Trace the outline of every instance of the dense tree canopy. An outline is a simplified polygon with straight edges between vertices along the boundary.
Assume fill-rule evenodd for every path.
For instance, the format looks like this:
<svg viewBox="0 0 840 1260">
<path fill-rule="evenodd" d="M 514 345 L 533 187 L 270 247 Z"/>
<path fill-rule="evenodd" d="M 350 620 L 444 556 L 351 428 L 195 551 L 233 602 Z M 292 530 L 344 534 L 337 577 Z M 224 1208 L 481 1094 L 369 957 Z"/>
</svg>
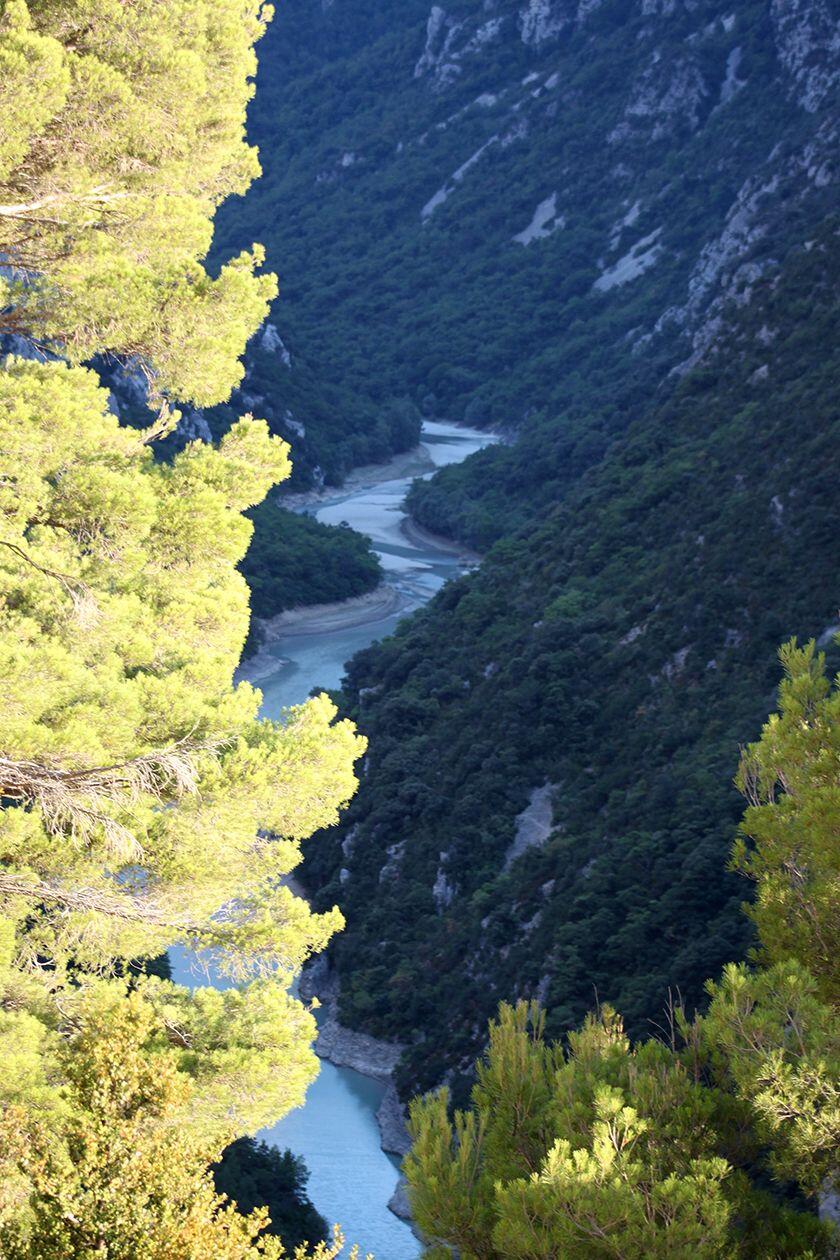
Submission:
<svg viewBox="0 0 840 1260">
<path fill-rule="evenodd" d="M 53 984 L 69 962 L 99 969 L 112 957 L 159 953 L 172 940 L 235 948 L 239 971 L 264 962 L 294 968 L 335 929 L 337 918 L 314 919 L 274 878 L 298 861 L 297 841 L 332 820 L 353 791 L 352 761 L 362 748 L 347 722 L 331 728 L 332 706 L 324 699 L 308 704 L 282 725 L 257 720 L 259 694 L 246 684 L 229 687 L 248 624 L 247 587 L 234 568 L 247 546 L 252 526 L 240 515 L 286 472 L 286 449 L 259 424 L 242 421 L 216 449 L 194 443 L 170 464 L 157 463 L 134 431 L 119 428 L 91 372 L 17 360 L 0 377 L 0 435 L 6 468 L 0 562 L 3 597 L 5 696 L 3 794 L 23 807 L 2 814 L 5 869 L 0 881 L 11 917 L 25 924 L 26 952 L 39 975 L 47 958 Z"/>
<path fill-rule="evenodd" d="M 126 1000 L 88 1003 L 69 1036 L 62 1038 L 58 1058 L 66 1082 L 53 1108 L 34 1113 L 15 1107 L 5 1110 L 0 1125 L 4 1146 L 17 1160 L 16 1174 L 4 1181 L 0 1254 L 4 1260 L 203 1260 L 280 1260 L 289 1253 L 267 1230 L 269 1219 L 264 1207 L 245 1215 L 216 1191 L 206 1165 L 212 1149 L 197 1138 L 189 1120 L 198 1100 L 191 1078 L 180 1069 L 178 1051 L 162 1043 L 153 1008 L 136 992 Z M 332 1260 L 341 1248 L 339 1238 L 334 1247 L 319 1244 L 311 1254 L 301 1246 L 293 1255 L 318 1260 Z"/>
<path fill-rule="evenodd" d="M 75 363 L 104 350 L 142 360 L 157 390 L 202 404 L 222 401 L 243 375 L 238 359 L 276 290 L 273 277 L 253 274 L 262 257 L 259 248 L 233 259 L 213 279 L 201 265 L 211 243 L 213 211 L 225 196 L 243 192 L 259 170 L 256 153 L 244 140 L 245 110 L 256 65 L 253 47 L 271 13 L 259 0 L 177 0 L 162 5 L 151 0 L 126 5 L 119 1 L 5 0 L 0 7 L 0 107 L 4 120 L 0 149 L 0 249 L 6 262 L 0 282 L 0 331 L 22 332 L 63 351 Z"/>
<path fill-rule="evenodd" d="M 269 1231 L 282 1239 L 287 1250 L 306 1244 L 315 1245 L 327 1239 L 327 1223 L 312 1203 L 307 1192 L 309 1173 L 303 1159 L 288 1149 L 284 1151 L 247 1136 L 231 1144 L 213 1170 L 214 1182 L 217 1190 L 235 1201 L 240 1211 L 245 1213 L 265 1205 L 270 1215 Z"/>
<path fill-rule="evenodd" d="M 216 446 L 193 443 L 168 462 L 154 457 L 148 432 L 121 427 L 87 358 L 110 352 L 142 368 L 163 411 L 180 398 L 209 403 L 225 397 L 240 376 L 239 354 L 264 314 L 275 280 L 252 274 L 260 252 L 234 260 L 213 279 L 202 267 L 218 202 L 247 186 L 259 167 L 244 139 L 244 113 L 255 63 L 252 47 L 271 11 L 249 0 L 9 1 L 0 5 L 0 173 L 1 331 L 23 334 L 0 371 L 0 663 L 4 680 L 0 734 L 0 997 L 3 1255 L 15 1260 L 65 1256 L 180 1260 L 282 1254 L 276 1239 L 261 1240 L 265 1217 L 240 1218 L 218 1199 L 208 1169 L 232 1138 L 264 1126 L 300 1103 L 316 1071 L 313 1017 L 288 989 L 302 962 L 342 924 L 337 909 L 317 916 L 283 882 L 300 858 L 300 841 L 334 820 L 355 789 L 353 766 L 365 744 L 323 695 L 287 713 L 279 723 L 259 719 L 260 693 L 232 680 L 249 626 L 248 588 L 238 569 L 254 529 L 244 514 L 289 472 L 288 447 L 248 415 Z M 135 963 L 180 942 L 233 985 L 189 991 Z"/>
<path fill-rule="evenodd" d="M 756 920 L 768 968 L 756 971 L 732 964 L 710 988 L 709 1013 L 690 1021 L 679 1006 L 670 1006 L 663 1037 L 631 1046 L 617 1017 L 606 1007 L 568 1038 L 568 1048 L 544 1040 L 544 1018 L 536 1004 L 502 1005 L 484 1062 L 478 1065 L 471 1110 L 449 1116 L 446 1090 L 416 1100 L 412 1107 L 413 1149 L 406 1161 L 412 1207 L 431 1244 L 428 1257 L 457 1254 L 464 1260 L 561 1260 L 565 1258 L 834 1256 L 838 1231 L 813 1213 L 821 1198 L 830 1206 L 840 1188 L 840 989 L 824 972 L 822 947 L 837 906 L 810 894 L 812 880 L 819 889 L 839 876 L 840 857 L 831 844 L 830 803 L 840 784 L 836 751 L 838 710 L 813 643 L 800 650 L 793 641 L 781 653 L 787 675 L 780 690 L 781 714 L 770 719 L 759 742 L 744 752 L 738 780 L 751 802 L 742 827 L 754 847 L 738 844 L 737 859 L 758 881 Z M 766 918 L 758 911 L 776 901 L 777 915 Z M 781 883 L 795 896 L 773 896 Z"/>
<path fill-rule="evenodd" d="M 757 896 L 747 911 L 758 929 L 763 959 L 773 962 L 793 956 L 806 960 L 824 999 L 837 1002 L 840 995 L 840 687 L 832 688 L 824 673 L 824 657 L 811 645 L 801 649 L 791 642 L 781 652 L 786 675 L 780 690 L 780 712 L 769 719 L 760 741 L 747 749 L 742 759 L 737 783 L 749 802 L 734 857 L 734 866 L 756 882 Z"/>
</svg>

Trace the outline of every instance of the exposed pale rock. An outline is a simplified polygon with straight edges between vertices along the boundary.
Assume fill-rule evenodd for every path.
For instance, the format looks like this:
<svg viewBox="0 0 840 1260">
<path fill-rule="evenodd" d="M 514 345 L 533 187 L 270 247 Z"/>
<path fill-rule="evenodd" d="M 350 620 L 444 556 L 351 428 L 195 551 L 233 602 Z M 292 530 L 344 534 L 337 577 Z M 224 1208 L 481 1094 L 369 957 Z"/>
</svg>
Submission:
<svg viewBox="0 0 840 1260">
<path fill-rule="evenodd" d="M 524 230 L 513 237 L 513 241 L 527 247 L 536 240 L 547 238 L 555 231 L 565 226 L 565 217 L 557 214 L 557 194 L 553 193 L 538 204 L 529 224 Z"/>
<path fill-rule="evenodd" d="M 688 58 L 680 59 L 668 69 L 663 77 L 658 53 L 654 53 L 649 67 L 636 81 L 626 108 L 624 120 L 609 134 L 608 141 L 613 144 L 621 142 L 640 132 L 647 132 L 652 140 L 660 140 L 673 133 L 679 125 L 686 125 L 694 131 L 699 125 L 701 105 L 709 90 L 698 67 Z"/>
<path fill-rule="evenodd" d="M 573 22 L 574 18 L 567 5 L 560 0 L 530 0 L 520 12 L 519 25 L 522 40 L 527 45 L 537 47 L 558 35 Z"/>
<path fill-rule="evenodd" d="M 440 75 L 446 64 L 447 55 L 461 25 L 448 17 L 444 9 L 435 4 L 431 9 L 427 22 L 425 48 L 414 68 L 414 78 L 420 78 L 428 74 Z M 458 67 L 453 67 L 455 74 Z"/>
<path fill-rule="evenodd" d="M 399 1218 L 408 1222 L 412 1221 L 410 1206 L 407 1189 L 407 1183 L 405 1178 L 401 1177 L 394 1192 L 387 1205 L 390 1211 Z"/>
<path fill-rule="evenodd" d="M 505 149 L 528 136 L 529 126 L 527 118 L 523 117 L 517 120 L 500 138 L 500 147 Z"/>
<path fill-rule="evenodd" d="M 630 645 L 644 633 L 645 627 L 641 625 L 635 625 L 618 641 L 621 646 Z"/>
<path fill-rule="evenodd" d="M 485 152 L 499 140 L 498 135 L 494 135 L 486 142 L 463 163 L 450 177 L 446 184 L 433 195 L 421 210 L 421 219 L 425 222 L 449 197 L 468 172 L 478 163 Z"/>
<path fill-rule="evenodd" d="M 480 26 L 471 38 L 463 47 L 460 55 L 477 52 L 498 38 L 504 23 L 504 18 L 495 18 Z"/>
<path fill-rule="evenodd" d="M 274 323 L 267 323 L 263 329 L 258 342 L 260 349 L 267 353 L 278 354 L 284 366 L 291 367 L 291 357 Z"/>
<path fill-rule="evenodd" d="M 792 90 L 797 101 L 807 112 L 816 112 L 825 102 L 828 95 L 840 80 L 840 25 L 835 21 L 825 0 L 772 0 L 771 11 L 777 52 L 782 66 L 793 81 Z"/>
<path fill-rule="evenodd" d="M 643 16 L 652 17 L 669 17 L 674 15 L 680 8 L 690 12 L 696 10 L 698 6 L 698 0 L 642 0 L 641 11 Z"/>
<path fill-rule="evenodd" d="M 358 833 L 358 826 L 354 824 L 348 831 L 341 844 L 342 852 L 345 858 L 349 859 L 351 857 Z"/>
<path fill-rule="evenodd" d="M 445 865 L 449 855 L 445 852 L 440 852 L 440 861 L 432 891 L 433 899 L 437 910 L 440 914 L 451 905 L 456 893 L 456 888 L 449 880 L 446 872 Z"/>
<path fill-rule="evenodd" d="M 553 814 L 552 797 L 557 785 L 546 783 L 533 789 L 527 806 L 515 819 L 515 836 L 505 855 L 504 869 L 508 870 L 513 863 L 530 848 L 543 846 L 553 830 Z"/>
<path fill-rule="evenodd" d="M 601 276 L 594 282 L 593 289 L 599 292 L 604 292 L 636 279 L 656 263 L 662 252 L 662 246 L 657 242 L 662 230 L 661 227 L 639 241 L 611 267 L 603 272 Z"/>
<path fill-rule="evenodd" d="M 386 850 L 387 857 L 379 872 L 379 882 L 381 883 L 387 879 L 393 879 L 398 876 L 402 860 L 406 845 L 406 841 L 402 840 L 389 846 Z"/>
<path fill-rule="evenodd" d="M 387 1153 L 402 1157 L 409 1151 L 411 1144 L 406 1125 L 405 1109 L 400 1100 L 392 1081 L 387 1088 L 377 1112 L 377 1120 L 380 1131 L 382 1149 Z"/>
<path fill-rule="evenodd" d="M 610 248 L 613 249 L 617 247 L 622 233 L 625 228 L 634 226 L 640 216 L 641 208 L 641 202 L 637 199 L 620 220 L 614 224 L 610 234 Z"/>
<path fill-rule="evenodd" d="M 683 672 L 690 649 L 690 645 L 678 649 L 662 668 L 661 672 L 664 677 L 669 680 L 677 676 Z"/>
<path fill-rule="evenodd" d="M 239 401 L 242 407 L 251 412 L 258 408 L 262 408 L 266 401 L 265 396 L 261 394 L 244 391 L 240 389 L 239 394 Z"/>
<path fill-rule="evenodd" d="M 290 409 L 285 409 L 283 417 L 283 422 L 286 428 L 300 438 L 305 438 L 306 434 L 306 429 L 304 424 L 296 420 Z"/>
<path fill-rule="evenodd" d="M 306 1002 L 317 996 L 321 1005 L 318 1019 L 319 1029 L 314 1048 L 318 1056 L 338 1066 L 347 1067 L 388 1084 L 404 1048 L 401 1043 L 382 1041 L 367 1034 L 346 1028 L 339 1023 L 337 1016 L 338 980 L 324 957 L 320 956 L 302 972 L 299 983 L 299 993 Z"/>
<path fill-rule="evenodd" d="M 725 77 L 721 87 L 719 103 L 723 105 L 728 104 L 741 89 L 746 86 L 746 81 L 739 79 L 737 74 L 742 58 L 742 51 L 739 45 L 729 53 L 726 65 Z"/>
</svg>

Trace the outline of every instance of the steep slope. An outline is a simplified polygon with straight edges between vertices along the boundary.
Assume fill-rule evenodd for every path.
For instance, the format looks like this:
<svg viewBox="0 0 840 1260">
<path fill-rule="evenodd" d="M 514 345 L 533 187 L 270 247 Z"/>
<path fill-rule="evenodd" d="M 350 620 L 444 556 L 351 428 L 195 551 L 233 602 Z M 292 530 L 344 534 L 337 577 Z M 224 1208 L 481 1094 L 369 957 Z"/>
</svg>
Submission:
<svg viewBox="0 0 840 1260">
<path fill-rule="evenodd" d="M 513 456 L 497 450 L 416 497 L 415 510 L 424 521 L 484 545 L 556 497 L 557 483 L 598 460 L 668 368 L 703 349 L 722 299 L 744 293 L 801 239 L 801 226 L 833 204 L 831 159 L 836 151 L 837 5 L 831 0 L 565 0 L 462 0 L 429 9 L 427 0 L 285 0 L 264 43 L 252 124 L 266 174 L 243 202 L 229 204 L 220 217 L 220 247 L 227 250 L 261 239 L 282 281 L 271 332 L 255 343 L 241 405 L 258 405 L 294 443 L 298 479 L 339 479 L 349 465 L 412 442 L 420 409 L 524 431 L 527 442 Z M 529 495 L 499 488 L 501 480 L 521 481 L 524 469 Z"/>
<path fill-rule="evenodd" d="M 778 681 L 777 646 L 792 633 L 830 644 L 838 624 L 840 427 L 835 393 L 838 368 L 837 223 L 831 223 L 789 260 L 779 282 L 760 282 L 748 307 L 725 313 L 716 347 L 660 402 L 647 405 L 601 463 L 582 476 L 544 520 L 495 545 L 478 573 L 452 585 L 391 639 L 357 656 L 350 665 L 344 703 L 371 740 L 362 788 L 341 831 L 326 835 L 307 860 L 306 874 L 326 906 L 339 897 L 349 925 L 335 946 L 345 1021 L 410 1042 L 401 1083 L 423 1087 L 468 1066 L 496 1001 L 519 994 L 540 996 L 555 1034 L 578 1022 L 598 997 L 616 1004 L 637 1034 L 660 1016 L 671 986 L 693 1004 L 702 998 L 702 980 L 748 948 L 743 881 L 723 873 L 741 804 L 731 784 L 741 744 L 756 737 Z"/>
<path fill-rule="evenodd" d="M 338 480 L 353 462 L 411 441 L 422 410 L 499 427 L 511 439 L 414 489 L 411 508 L 422 523 L 489 549 L 480 573 L 453 585 L 390 640 L 351 663 L 344 704 L 372 739 L 364 784 L 346 825 L 315 848 L 306 871 L 322 905 L 340 898 L 349 926 L 335 948 L 345 1021 L 408 1042 L 402 1085 L 424 1085 L 467 1071 L 496 999 L 529 992 L 546 1002 L 552 1035 L 577 1022 L 598 996 L 619 1005 L 635 1033 L 659 1016 L 670 984 L 698 1002 L 705 977 L 748 948 L 740 882 L 722 873 L 740 806 L 731 784 L 739 743 L 754 738 L 775 694 L 777 645 L 790 634 L 826 636 L 837 620 L 837 418 L 830 399 L 836 372 L 836 203 L 838 4 L 826 0 L 459 0 L 430 8 L 424 0 L 286 0 L 265 45 L 252 122 L 266 174 L 246 201 L 223 212 L 220 241 L 227 250 L 260 238 L 283 281 L 269 336 L 254 347 L 243 405 L 257 405 L 292 442 L 300 480 Z"/>
</svg>

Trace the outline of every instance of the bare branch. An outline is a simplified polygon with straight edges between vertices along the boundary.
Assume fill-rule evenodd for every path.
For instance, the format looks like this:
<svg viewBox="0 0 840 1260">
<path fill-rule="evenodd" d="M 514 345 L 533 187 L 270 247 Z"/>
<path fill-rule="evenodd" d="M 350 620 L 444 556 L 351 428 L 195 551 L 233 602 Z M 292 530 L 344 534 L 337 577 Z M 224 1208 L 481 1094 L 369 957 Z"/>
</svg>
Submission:
<svg viewBox="0 0 840 1260">
<path fill-rule="evenodd" d="M 136 860 L 141 854 L 140 846 L 130 831 L 113 816 L 114 812 L 128 809 L 143 796 L 175 800 L 197 793 L 199 780 L 198 757 L 205 754 L 216 757 L 228 739 L 225 735 L 203 740 L 184 739 L 175 745 L 109 766 L 70 770 L 40 762 L 0 757 L 0 793 L 8 798 L 37 805 L 41 811 L 47 830 L 53 834 L 67 830 L 87 842 L 97 828 L 101 828 L 108 847 L 126 860 Z"/>
<path fill-rule="evenodd" d="M 53 884 L 28 881 L 18 876 L 0 873 L 0 896 L 18 896 L 37 902 L 57 904 L 70 912 L 93 912 L 131 922 L 140 922 L 181 932 L 199 933 L 200 927 L 192 921 L 168 917 L 150 900 L 130 895 L 113 896 L 96 889 L 66 889 Z"/>
</svg>

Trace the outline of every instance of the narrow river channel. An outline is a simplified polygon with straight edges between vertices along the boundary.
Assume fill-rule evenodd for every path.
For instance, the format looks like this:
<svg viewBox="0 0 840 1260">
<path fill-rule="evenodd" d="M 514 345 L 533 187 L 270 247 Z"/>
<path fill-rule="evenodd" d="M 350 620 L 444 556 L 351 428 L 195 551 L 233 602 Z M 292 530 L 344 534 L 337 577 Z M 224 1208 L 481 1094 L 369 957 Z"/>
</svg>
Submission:
<svg viewBox="0 0 840 1260">
<path fill-rule="evenodd" d="M 278 718 L 285 707 L 304 701 L 313 688 L 334 688 L 340 683 L 346 661 L 359 650 L 391 633 L 402 616 L 426 603 L 447 580 L 463 570 L 466 557 L 413 530 L 406 532 L 402 504 L 412 478 L 458 462 L 495 440 L 490 434 L 439 421 L 425 423 L 418 458 L 409 473 L 396 476 L 392 465 L 357 473 L 350 487 L 311 501 L 305 508 L 327 524 L 347 524 L 370 537 L 381 560 L 390 597 L 346 619 L 352 624 L 342 624 L 342 615 L 293 621 L 265 645 L 253 674 L 245 663 L 242 673 L 263 690 L 263 714 Z M 416 1260 L 421 1249 L 410 1228 L 386 1207 L 398 1181 L 398 1162 L 381 1151 L 376 1114 L 385 1087 L 359 1073 L 322 1061 L 319 1077 L 309 1091 L 304 1106 L 258 1137 L 303 1156 L 310 1171 L 309 1195 L 329 1224 L 339 1221 L 349 1242 L 357 1241 L 378 1260 Z M 173 979 L 181 983 L 196 984 L 186 956 L 172 950 Z"/>
</svg>

